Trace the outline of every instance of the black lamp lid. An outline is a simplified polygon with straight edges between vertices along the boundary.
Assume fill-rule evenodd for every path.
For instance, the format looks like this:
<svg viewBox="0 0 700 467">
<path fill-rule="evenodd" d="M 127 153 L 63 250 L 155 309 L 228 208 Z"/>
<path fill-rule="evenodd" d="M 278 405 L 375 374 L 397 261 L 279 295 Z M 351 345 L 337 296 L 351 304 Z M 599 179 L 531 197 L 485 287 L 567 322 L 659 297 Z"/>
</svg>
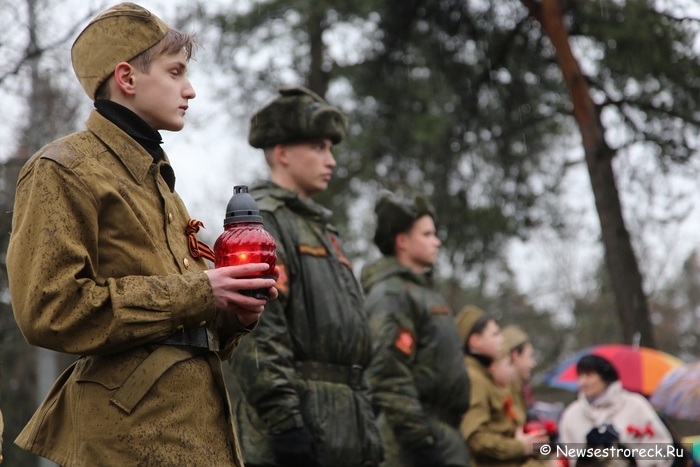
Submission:
<svg viewBox="0 0 700 467">
<path fill-rule="evenodd" d="M 240 222 L 263 222 L 263 220 L 256 202 L 252 196 L 248 192 L 248 186 L 242 185 L 234 186 L 234 194 L 229 200 L 226 211 L 226 216 L 224 221 L 224 225 Z"/>
</svg>

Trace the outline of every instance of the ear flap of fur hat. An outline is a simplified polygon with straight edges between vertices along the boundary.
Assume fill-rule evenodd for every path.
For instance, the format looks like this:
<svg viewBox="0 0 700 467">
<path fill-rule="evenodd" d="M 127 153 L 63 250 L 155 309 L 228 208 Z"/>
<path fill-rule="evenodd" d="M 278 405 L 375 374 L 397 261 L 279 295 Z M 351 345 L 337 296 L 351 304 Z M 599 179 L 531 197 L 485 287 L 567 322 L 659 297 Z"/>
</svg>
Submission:
<svg viewBox="0 0 700 467">
<path fill-rule="evenodd" d="M 311 90 L 301 87 L 279 89 L 280 96 L 252 116 L 248 140 L 251 146 L 262 149 L 274 146 L 281 143 L 289 143 L 328 138 L 336 145 L 344 138 L 346 121 L 344 116 L 338 108 L 331 106 L 323 99 Z"/>
</svg>

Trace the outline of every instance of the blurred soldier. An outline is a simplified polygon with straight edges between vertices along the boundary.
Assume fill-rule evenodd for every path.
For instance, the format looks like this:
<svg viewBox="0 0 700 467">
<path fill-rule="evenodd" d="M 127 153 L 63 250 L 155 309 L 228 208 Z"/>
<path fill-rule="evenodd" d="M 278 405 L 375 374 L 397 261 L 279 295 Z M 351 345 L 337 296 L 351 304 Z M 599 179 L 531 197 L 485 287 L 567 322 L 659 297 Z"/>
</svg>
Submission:
<svg viewBox="0 0 700 467">
<path fill-rule="evenodd" d="M 250 192 L 257 201 L 267 229 L 277 241 L 278 264 L 281 271 L 277 285 L 280 298 L 266 306 L 265 317 L 237 353 L 231 364 L 243 396 L 236 407 L 243 453 L 247 466 L 289 466 L 312 467 L 376 466 L 381 462 L 382 448 L 371 404 L 369 380 L 366 371 L 371 359 L 371 340 L 361 290 L 352 272 L 352 266 L 342 250 L 336 229 L 328 224 L 331 213 L 310 199 L 311 194 L 326 190 L 336 163 L 330 149 L 344 138 L 345 119 L 342 113 L 310 90 L 301 87 L 280 89 L 280 96 L 251 117 L 249 144 L 263 150 L 271 172 L 271 180 L 253 185 Z"/>
<path fill-rule="evenodd" d="M 546 432 L 524 433 L 522 426 L 518 426 L 518 417 L 513 408 L 512 399 L 507 388 L 498 387 L 489 369 L 494 361 L 502 352 L 503 339 L 497 322 L 478 308 L 471 306 L 466 306 L 457 317 L 458 329 L 463 342 L 466 355 L 465 360 L 471 383 L 471 392 L 470 405 L 461 425 L 461 433 L 471 452 L 473 466 L 497 466 L 502 467 L 519 466 L 532 460 L 534 444 L 548 442 Z"/>
<path fill-rule="evenodd" d="M 370 371 L 375 405 L 382 411 L 380 427 L 386 450 L 386 466 L 429 467 L 469 465 L 468 452 L 459 432 L 459 423 L 469 404 L 469 380 L 464 366 L 461 341 L 454 320 L 454 314 L 443 297 L 434 288 L 429 268 L 434 264 L 440 245 L 434 222 L 435 212 L 424 197 L 417 197 L 411 202 L 401 202 L 390 194 L 383 194 L 376 205 L 377 227 L 374 240 L 384 257 L 362 269 L 362 284 L 367 294 L 366 306 L 372 331 L 374 354 Z"/>
<path fill-rule="evenodd" d="M 195 238 L 199 222 L 192 220 L 174 188 L 175 174 L 161 146 L 159 130 L 178 131 L 184 127 L 184 114 L 195 93 L 187 77 L 187 66 L 195 44 L 193 37 L 174 30 L 144 8 L 125 2 L 100 13 L 79 35 L 72 47 L 72 64 L 79 81 L 96 106 L 86 122 L 87 129 L 46 145 L 26 163 L 19 176 L 7 262 L 13 310 L 21 331 L 29 343 L 82 357 L 63 373 L 16 442 L 21 447 L 66 467 L 121 466 L 167 467 L 182 466 L 242 466 L 221 367 L 221 358 L 229 358 L 239 340 L 255 325 L 266 301 L 244 296 L 237 290 L 264 287 L 275 297 L 274 279 L 238 279 L 269 267 L 259 264 L 210 270 L 202 255 L 211 252 Z"/>
<path fill-rule="evenodd" d="M 518 415 L 518 420 L 519 424 L 524 424 L 526 420 L 530 418 L 528 412 L 532 405 L 532 395 L 528 383 L 530 379 L 531 373 L 536 364 L 533 354 L 533 346 L 527 333 L 518 325 L 507 325 L 502 330 L 505 351 L 509 353 L 515 370 L 513 378 L 509 388 L 513 398 L 513 405 Z"/>
</svg>

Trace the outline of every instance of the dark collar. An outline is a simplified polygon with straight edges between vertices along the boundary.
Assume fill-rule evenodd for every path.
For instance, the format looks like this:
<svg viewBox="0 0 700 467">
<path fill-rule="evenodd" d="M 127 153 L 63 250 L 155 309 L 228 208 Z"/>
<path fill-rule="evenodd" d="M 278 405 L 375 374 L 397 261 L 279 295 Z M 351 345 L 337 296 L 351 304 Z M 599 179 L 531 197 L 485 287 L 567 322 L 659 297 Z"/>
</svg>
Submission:
<svg viewBox="0 0 700 467">
<path fill-rule="evenodd" d="M 163 158 L 162 139 L 160 133 L 154 129 L 139 116 L 129 109 L 115 102 L 104 99 L 99 99 L 94 101 L 94 106 L 100 114 L 109 120 L 139 143 L 153 158 L 155 164 Z"/>
<path fill-rule="evenodd" d="M 479 362 L 484 368 L 488 368 L 493 362 L 493 358 L 480 354 L 470 353 L 467 354 L 469 355 Z"/>
</svg>

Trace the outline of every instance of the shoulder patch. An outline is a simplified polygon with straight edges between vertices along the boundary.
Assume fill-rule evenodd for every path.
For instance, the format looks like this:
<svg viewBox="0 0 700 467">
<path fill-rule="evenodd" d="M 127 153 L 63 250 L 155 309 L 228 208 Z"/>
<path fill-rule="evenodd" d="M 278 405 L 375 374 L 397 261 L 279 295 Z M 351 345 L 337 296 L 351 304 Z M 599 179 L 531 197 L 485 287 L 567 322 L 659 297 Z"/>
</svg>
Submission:
<svg viewBox="0 0 700 467">
<path fill-rule="evenodd" d="M 434 305 L 429 307 L 430 313 L 443 315 L 444 314 L 450 314 L 451 310 L 449 306 L 445 305 L 440 306 L 436 305 Z"/>
<path fill-rule="evenodd" d="M 415 347 L 415 337 L 410 330 L 402 326 L 398 330 L 394 345 L 397 349 L 408 356 L 412 355 Z"/>
<path fill-rule="evenodd" d="M 323 257 L 328 256 L 328 252 L 325 246 L 321 245 L 317 245 L 299 244 L 298 249 L 299 253 L 302 254 L 318 257 Z"/>
</svg>

